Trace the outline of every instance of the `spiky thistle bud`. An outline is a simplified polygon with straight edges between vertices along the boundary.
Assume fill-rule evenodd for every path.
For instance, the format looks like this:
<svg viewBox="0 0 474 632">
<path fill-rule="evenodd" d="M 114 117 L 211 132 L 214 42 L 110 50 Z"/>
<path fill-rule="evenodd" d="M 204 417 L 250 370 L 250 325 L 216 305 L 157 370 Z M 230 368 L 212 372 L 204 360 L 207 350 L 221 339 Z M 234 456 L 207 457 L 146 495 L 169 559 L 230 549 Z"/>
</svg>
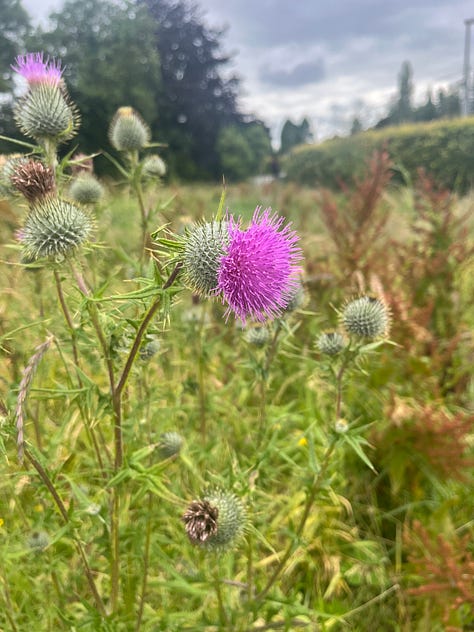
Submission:
<svg viewBox="0 0 474 632">
<path fill-rule="evenodd" d="M 183 264 L 187 283 L 194 291 L 201 295 L 210 295 L 217 289 L 219 267 L 225 248 L 229 241 L 228 222 L 213 221 L 195 226 L 188 232 L 185 241 Z"/>
<path fill-rule="evenodd" d="M 30 203 L 34 203 L 44 197 L 54 193 L 56 187 L 54 171 L 40 161 L 31 159 L 26 162 L 19 162 L 14 168 L 10 180 L 13 187 L 22 194 Z"/>
<path fill-rule="evenodd" d="M 182 518 L 187 535 L 192 543 L 210 551 L 223 552 L 230 550 L 244 533 L 247 517 L 244 505 L 234 494 L 221 489 L 213 489 L 207 491 L 200 500 L 193 501 L 188 507 Z"/>
<path fill-rule="evenodd" d="M 184 438 L 180 434 L 176 432 L 171 431 L 161 434 L 159 444 L 159 449 L 160 453 L 163 458 L 171 458 L 177 456 L 180 452 L 184 444 Z"/>
<path fill-rule="evenodd" d="M 38 141 L 51 140 L 57 143 L 71 139 L 76 133 L 80 122 L 80 118 L 77 110 L 65 90 L 59 86 L 46 83 L 41 83 L 18 100 L 14 111 L 15 119 L 19 128 L 25 135 L 33 138 Z"/>
<path fill-rule="evenodd" d="M 303 307 L 306 301 L 306 297 L 303 285 L 300 279 L 295 286 L 291 287 L 286 298 L 288 302 L 283 310 L 283 315 L 288 316 L 292 313 Z"/>
<path fill-rule="evenodd" d="M 34 531 L 28 539 L 28 546 L 33 552 L 39 553 L 43 552 L 48 546 L 50 542 L 49 536 L 46 532 L 42 531 L 35 532 Z"/>
<path fill-rule="evenodd" d="M 252 327 L 249 327 L 244 330 L 244 338 L 246 342 L 257 347 L 262 347 L 266 345 L 270 339 L 270 332 L 268 328 L 264 326 L 256 326 Z"/>
<path fill-rule="evenodd" d="M 390 321 L 390 314 L 388 309 L 384 302 L 379 298 L 372 296 L 362 296 L 347 303 L 341 313 L 341 323 L 348 334 L 361 338 L 373 339 L 385 336 L 388 332 Z"/>
<path fill-rule="evenodd" d="M 319 351 L 325 355 L 334 356 L 341 352 L 346 345 L 346 341 L 343 335 L 336 331 L 328 331 L 320 334 L 316 342 L 316 345 Z"/>
<path fill-rule="evenodd" d="M 97 203 L 103 195 L 104 191 L 102 184 L 91 174 L 85 171 L 83 171 L 79 176 L 72 181 L 69 190 L 69 194 L 73 200 L 81 204 L 88 205 L 93 205 Z"/>
<path fill-rule="evenodd" d="M 132 107 L 122 107 L 118 109 L 111 122 L 109 130 L 109 138 L 111 143 L 114 148 L 120 151 L 134 151 L 142 149 L 150 140 L 150 130 L 139 114 Z"/>
<path fill-rule="evenodd" d="M 161 178 L 165 176 L 166 172 L 166 164 L 159 155 L 153 154 L 145 158 L 143 162 L 142 173 L 145 178 Z"/>
<path fill-rule="evenodd" d="M 28 264 L 42 258 L 51 257 L 60 260 L 71 254 L 86 241 L 92 230 L 93 224 L 91 218 L 85 211 L 66 201 L 60 199 L 47 197 L 36 203 L 31 209 L 27 217 L 23 228 L 18 231 L 18 238 L 23 246 L 23 261 Z"/>
</svg>

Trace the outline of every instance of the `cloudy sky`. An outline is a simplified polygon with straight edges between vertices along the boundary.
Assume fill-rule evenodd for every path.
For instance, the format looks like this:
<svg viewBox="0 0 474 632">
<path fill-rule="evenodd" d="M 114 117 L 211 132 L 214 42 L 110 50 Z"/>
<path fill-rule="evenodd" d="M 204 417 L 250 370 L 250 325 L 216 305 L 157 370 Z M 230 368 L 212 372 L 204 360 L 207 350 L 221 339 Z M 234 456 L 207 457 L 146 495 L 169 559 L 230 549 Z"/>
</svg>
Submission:
<svg viewBox="0 0 474 632">
<path fill-rule="evenodd" d="M 423 100 L 429 88 L 452 85 L 462 79 L 465 29 L 464 19 L 474 18 L 474 2 L 468 0 L 195 0 L 205 21 L 214 27 L 228 27 L 222 41 L 224 50 L 233 55 L 232 69 L 241 79 L 242 96 L 241 101 L 242 110 L 256 115 L 270 126 L 276 139 L 284 119 L 290 118 L 297 123 L 306 115 L 317 139 L 349 131 L 353 116 L 358 116 L 366 126 L 372 124 L 385 114 L 388 100 L 397 93 L 397 76 L 403 61 L 409 60 L 413 68 L 417 99 Z M 61 0 L 23 0 L 24 5 L 35 20 L 40 20 L 62 4 Z M 474 44 L 472 54 L 474 67 Z"/>
</svg>

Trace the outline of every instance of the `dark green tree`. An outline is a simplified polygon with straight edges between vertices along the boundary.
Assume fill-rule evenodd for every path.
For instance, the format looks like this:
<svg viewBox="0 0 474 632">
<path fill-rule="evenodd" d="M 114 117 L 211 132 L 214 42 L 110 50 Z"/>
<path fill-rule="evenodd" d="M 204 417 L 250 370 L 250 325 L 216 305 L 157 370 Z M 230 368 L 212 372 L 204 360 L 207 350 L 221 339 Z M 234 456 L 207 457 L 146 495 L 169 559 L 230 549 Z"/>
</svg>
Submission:
<svg viewBox="0 0 474 632">
<path fill-rule="evenodd" d="M 163 86 L 156 103 L 159 116 L 160 137 L 169 144 L 169 157 L 171 169 L 181 176 L 190 177 L 219 177 L 222 170 L 216 145 L 219 132 L 223 127 L 240 123 L 242 118 L 237 110 L 237 96 L 238 82 L 236 78 L 224 79 L 221 72 L 230 59 L 221 53 L 221 39 L 224 31 L 211 29 L 204 24 L 195 7 L 184 0 L 138 0 L 146 4 L 152 17 L 155 30 L 155 42 L 161 61 L 161 71 Z"/>
<path fill-rule="evenodd" d="M 65 67 L 64 75 L 73 99 L 79 108 L 82 118 L 80 133 L 74 141 L 84 151 L 91 152 L 109 145 L 107 136 L 110 120 L 119 106 L 130 106 L 135 108 L 153 129 L 159 116 L 156 104 L 161 85 L 159 57 L 156 48 L 154 26 L 146 7 L 121 0 L 114 2 L 107 0 L 68 0 L 60 11 L 50 16 L 51 29 L 46 32 L 38 29 L 31 41 L 30 50 L 46 50 L 49 54 L 60 57 Z"/>
<path fill-rule="evenodd" d="M 305 117 L 300 125 L 294 124 L 291 120 L 287 119 L 283 126 L 281 134 L 281 143 L 280 152 L 283 154 L 288 152 L 292 148 L 297 145 L 310 142 L 313 138 L 309 123 Z"/>
<path fill-rule="evenodd" d="M 363 129 L 362 124 L 359 118 L 358 117 L 354 117 L 351 127 L 350 134 L 353 135 L 360 133 Z"/>
<path fill-rule="evenodd" d="M 8 92 L 12 90 L 12 73 L 11 66 L 16 56 L 22 52 L 23 43 L 28 33 L 30 26 L 30 21 L 27 13 L 19 0 L 0 0 L 0 15 L 1 19 L 0 40 L 0 92 Z"/>
<path fill-rule="evenodd" d="M 271 141 L 268 128 L 261 121 L 253 121 L 239 125 L 235 124 L 220 129 L 216 145 L 223 173 L 227 180 L 241 180 L 260 173 L 268 167 L 272 152 Z"/>
<path fill-rule="evenodd" d="M 438 118 L 438 114 L 437 109 L 433 101 L 432 94 L 431 90 L 428 90 L 426 101 L 424 104 L 416 108 L 413 112 L 413 117 L 415 121 L 425 122 L 434 120 Z"/>
</svg>

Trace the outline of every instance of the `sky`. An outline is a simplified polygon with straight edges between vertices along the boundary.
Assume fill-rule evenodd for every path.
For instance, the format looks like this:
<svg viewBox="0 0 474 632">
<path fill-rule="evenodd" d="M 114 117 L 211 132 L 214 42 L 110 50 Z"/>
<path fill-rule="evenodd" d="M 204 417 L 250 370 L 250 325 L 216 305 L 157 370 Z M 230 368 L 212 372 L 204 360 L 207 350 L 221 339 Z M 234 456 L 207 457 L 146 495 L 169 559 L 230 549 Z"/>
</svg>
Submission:
<svg viewBox="0 0 474 632">
<path fill-rule="evenodd" d="M 397 95 L 398 74 L 404 60 L 412 64 L 416 101 L 423 102 L 429 89 L 436 90 L 462 81 L 465 32 L 464 20 L 474 18 L 474 1 L 464 0 L 194 0 L 204 21 L 214 28 L 227 28 L 221 40 L 223 50 L 233 57 L 228 71 L 238 75 L 241 81 L 240 109 L 262 120 L 271 128 L 274 139 L 278 139 L 282 124 L 288 118 L 298 125 L 305 116 L 310 123 L 316 141 L 349 132 L 353 118 L 357 116 L 365 127 L 372 125 L 386 114 L 389 100 Z M 23 0 L 23 4 L 35 22 L 45 23 L 46 16 L 62 4 L 62 0 Z M 472 64 L 474 68 L 474 45 L 472 45 Z"/>
</svg>

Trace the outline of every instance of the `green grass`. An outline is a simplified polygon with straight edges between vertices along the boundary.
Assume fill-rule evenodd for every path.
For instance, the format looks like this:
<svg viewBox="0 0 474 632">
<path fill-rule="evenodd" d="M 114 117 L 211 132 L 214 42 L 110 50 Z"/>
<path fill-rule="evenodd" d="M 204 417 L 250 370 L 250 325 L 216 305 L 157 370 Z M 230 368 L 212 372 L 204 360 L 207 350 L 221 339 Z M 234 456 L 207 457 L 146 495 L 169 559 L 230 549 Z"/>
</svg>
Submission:
<svg viewBox="0 0 474 632">
<path fill-rule="evenodd" d="M 83 296 L 67 263 L 56 268 L 74 328 L 72 334 L 61 312 L 52 269 L 31 270 L 19 265 L 11 213 L 2 224 L 0 320 L 2 416 L 0 420 L 0 630 L 148 630 L 417 630 L 471 629 L 474 585 L 472 501 L 472 349 L 472 222 L 464 222 L 467 232 L 444 226 L 449 253 L 437 252 L 433 232 L 417 230 L 412 190 L 384 192 L 391 218 L 376 242 L 381 254 L 365 279 L 368 287 L 377 278 L 393 310 L 392 346 L 387 344 L 359 357 L 345 375 L 340 414 L 351 426 L 346 435 L 335 433 L 338 359 L 334 362 L 317 354 L 314 341 L 323 329 L 337 325 L 336 307 L 359 290 L 357 275 L 338 268 L 337 251 L 322 218 L 320 192 L 276 183 L 260 188 L 247 184 L 227 189 L 227 206 L 248 219 L 258 203 L 282 212 L 301 235 L 304 255 L 306 305 L 271 328 L 275 346 L 255 347 L 247 343 L 238 322 L 223 320 L 224 307 L 215 301 L 195 303 L 186 288 L 165 301 L 150 324 L 145 341 L 159 344 L 153 357 L 137 357 L 123 395 L 123 465 L 114 467 L 114 429 L 108 370 L 94 324 L 96 318 L 116 375 L 120 375 L 144 313 L 154 298 L 129 297 L 130 292 L 153 287 L 153 265 L 139 266 L 140 240 L 139 212 L 129 192 L 114 190 L 97 210 L 94 243 L 75 261 L 98 299 L 94 304 Z M 209 485 L 231 490 L 246 504 L 248 516 L 245 538 L 225 555 L 210 554 L 190 544 L 181 518 L 186 508 Z M 164 224 L 179 234 L 189 222 L 211 217 L 219 205 L 220 186 L 167 186 L 150 193 L 149 202 L 157 211 L 151 229 Z M 25 403 L 25 433 L 28 451 L 45 472 L 64 505 L 65 518 L 31 460 L 17 461 L 15 414 L 23 372 L 36 350 L 49 336 L 55 337 L 36 368 Z M 182 434 L 185 445 L 177 459 L 163 459 L 158 446 L 162 432 Z M 93 598 L 81 551 L 86 559 L 106 616 Z M 115 604 L 111 577 L 114 558 L 119 572 L 119 590 Z M 118 519 L 118 558 L 113 556 L 112 517 Z M 451 202 L 455 218 L 471 201 L 465 199 Z M 273 584 L 266 586 L 287 551 L 287 558 Z M 304 507 L 314 490 L 314 501 L 303 524 Z M 164 279 L 172 271 L 159 257 Z M 25 209 L 12 204 L 19 223 Z M 416 520 L 428 530 L 431 549 Z M 79 368 L 73 358 L 73 341 L 78 350 Z M 444 255 L 446 266 L 432 267 Z"/>
</svg>

